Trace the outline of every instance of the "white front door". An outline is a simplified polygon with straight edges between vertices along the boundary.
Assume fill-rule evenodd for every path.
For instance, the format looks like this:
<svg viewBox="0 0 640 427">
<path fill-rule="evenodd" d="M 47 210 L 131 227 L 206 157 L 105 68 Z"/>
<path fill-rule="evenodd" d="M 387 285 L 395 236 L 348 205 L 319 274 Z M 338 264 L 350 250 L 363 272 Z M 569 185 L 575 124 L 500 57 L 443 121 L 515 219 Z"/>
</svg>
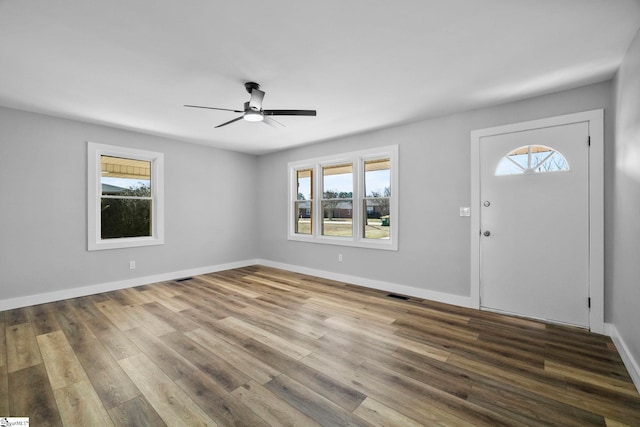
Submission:
<svg viewBox="0 0 640 427">
<path fill-rule="evenodd" d="M 589 149 L 588 145 L 589 122 L 582 122 L 481 137 L 479 142 L 480 171 L 480 304 L 482 308 L 589 328 Z"/>
</svg>

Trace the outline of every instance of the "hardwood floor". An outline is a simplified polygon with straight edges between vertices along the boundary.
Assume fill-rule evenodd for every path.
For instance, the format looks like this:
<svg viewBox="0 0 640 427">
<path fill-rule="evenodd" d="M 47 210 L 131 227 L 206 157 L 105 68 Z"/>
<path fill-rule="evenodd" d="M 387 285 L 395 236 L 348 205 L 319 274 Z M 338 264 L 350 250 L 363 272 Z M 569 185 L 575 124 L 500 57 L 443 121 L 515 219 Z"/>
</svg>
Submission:
<svg viewBox="0 0 640 427">
<path fill-rule="evenodd" d="M 31 425 L 101 426 L 105 425 L 336 426 L 344 425 L 373 426 L 465 425 L 482 426 L 636 426 L 640 425 L 640 397 L 609 338 L 579 330 L 412 298 L 405 300 L 389 297 L 387 293 L 259 266 L 194 277 L 190 280 L 166 282 L 25 308 L 0 312 L 0 416 L 30 416 Z"/>
</svg>

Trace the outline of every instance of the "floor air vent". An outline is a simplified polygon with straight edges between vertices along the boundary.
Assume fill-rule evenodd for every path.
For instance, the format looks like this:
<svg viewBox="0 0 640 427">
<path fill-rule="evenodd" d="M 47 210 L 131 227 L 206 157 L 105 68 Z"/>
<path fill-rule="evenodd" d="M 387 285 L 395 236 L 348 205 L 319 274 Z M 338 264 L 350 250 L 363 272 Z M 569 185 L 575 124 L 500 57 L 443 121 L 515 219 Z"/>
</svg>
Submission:
<svg viewBox="0 0 640 427">
<path fill-rule="evenodd" d="M 409 297 L 408 297 L 401 295 L 395 294 L 391 293 L 393 294 L 388 294 L 387 297 L 393 298 L 401 300 L 409 300 Z"/>
</svg>

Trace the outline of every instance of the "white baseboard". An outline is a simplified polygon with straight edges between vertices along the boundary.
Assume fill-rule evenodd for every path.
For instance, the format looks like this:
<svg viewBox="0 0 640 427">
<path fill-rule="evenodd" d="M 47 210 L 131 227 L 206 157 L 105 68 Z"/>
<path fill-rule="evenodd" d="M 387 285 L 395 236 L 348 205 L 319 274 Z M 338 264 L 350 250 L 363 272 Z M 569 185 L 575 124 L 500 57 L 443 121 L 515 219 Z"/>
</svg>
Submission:
<svg viewBox="0 0 640 427">
<path fill-rule="evenodd" d="M 267 266 L 338 281 L 355 284 L 361 286 L 450 304 L 465 307 L 473 307 L 471 298 L 382 281 L 337 273 L 260 259 L 248 260 L 165 273 L 75 288 L 2 300 L 0 300 L 0 311 L 35 305 L 90 295 L 143 285 L 237 268 L 259 264 Z"/>
<path fill-rule="evenodd" d="M 473 303 L 470 297 L 461 296 L 418 288 L 399 284 L 355 276 L 348 275 L 283 263 L 259 259 L 256 263 L 266 266 L 295 272 L 337 281 L 349 283 L 361 286 L 399 294 L 445 303 L 463 307 L 474 307 Z"/>
<path fill-rule="evenodd" d="M 605 334 L 611 337 L 622 359 L 624 364 L 628 371 L 638 392 L 640 393 L 640 365 L 636 359 L 633 356 L 621 335 L 614 324 L 605 323 Z"/>
<path fill-rule="evenodd" d="M 191 269 L 129 279 L 87 286 L 74 288 L 51 292 L 8 299 L 0 300 L 0 311 L 35 305 L 105 292 L 132 287 L 193 276 L 249 266 L 257 264 L 260 262 L 254 259 Z"/>
</svg>

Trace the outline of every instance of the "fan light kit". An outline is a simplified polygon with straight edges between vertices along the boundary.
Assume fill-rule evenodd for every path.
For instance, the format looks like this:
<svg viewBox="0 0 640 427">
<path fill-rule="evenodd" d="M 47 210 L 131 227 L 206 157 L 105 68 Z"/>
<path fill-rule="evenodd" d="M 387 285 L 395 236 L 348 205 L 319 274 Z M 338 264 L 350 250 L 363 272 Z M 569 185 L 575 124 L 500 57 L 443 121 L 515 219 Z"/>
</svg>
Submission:
<svg viewBox="0 0 640 427">
<path fill-rule="evenodd" d="M 264 121 L 264 117 L 262 113 L 258 111 L 253 110 L 249 110 L 245 112 L 243 116 L 244 120 L 252 122 L 260 121 Z"/>
<path fill-rule="evenodd" d="M 262 103 L 266 92 L 261 91 L 259 83 L 251 82 L 247 82 L 244 86 L 247 91 L 250 95 L 250 100 L 244 103 L 244 110 L 237 110 L 222 108 L 192 105 L 184 105 L 185 107 L 198 108 L 227 111 L 243 114 L 241 116 L 216 126 L 217 129 L 242 119 L 251 122 L 256 122 L 261 121 L 272 126 L 278 125 L 285 126 L 270 116 L 316 116 L 316 110 L 263 110 Z"/>
</svg>

